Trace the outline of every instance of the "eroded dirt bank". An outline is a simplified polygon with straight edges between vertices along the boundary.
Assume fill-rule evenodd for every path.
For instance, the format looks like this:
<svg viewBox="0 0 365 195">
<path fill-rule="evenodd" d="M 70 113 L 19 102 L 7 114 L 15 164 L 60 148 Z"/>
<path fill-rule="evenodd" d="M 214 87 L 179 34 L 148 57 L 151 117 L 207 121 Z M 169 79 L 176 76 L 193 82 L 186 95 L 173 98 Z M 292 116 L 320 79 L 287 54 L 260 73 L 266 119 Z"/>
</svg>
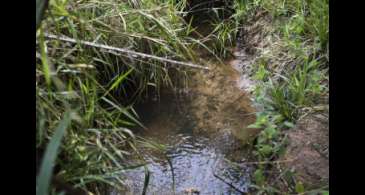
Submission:
<svg viewBox="0 0 365 195">
<path fill-rule="evenodd" d="M 328 106 L 323 106 L 325 107 L 318 110 L 314 109 L 307 113 L 299 119 L 294 127 L 283 132 L 287 139 L 286 151 L 284 155 L 275 160 L 287 163 L 279 164 L 279 170 L 289 170 L 295 173 L 295 181 L 301 181 L 307 189 L 314 189 L 328 186 L 329 170 L 328 150 L 329 144 L 329 139 Z M 244 81 L 242 86 L 246 91 L 251 92 L 255 85 L 253 77 L 255 73 L 255 69 L 254 65 L 265 51 L 270 51 L 273 56 L 277 55 L 281 56 L 277 53 L 284 51 L 279 40 L 269 29 L 273 22 L 272 18 L 265 13 L 259 11 L 247 22 L 240 34 L 235 51 L 236 60 L 234 61 L 234 65 L 240 74 L 240 80 Z M 270 65 L 269 69 L 274 73 L 280 74 L 288 68 L 290 64 L 286 63 L 284 58 L 272 58 L 267 60 Z M 280 173 L 271 175 L 270 180 L 278 185 L 282 179 Z M 282 191 L 288 191 L 288 184 L 283 181 L 280 185 Z"/>
<path fill-rule="evenodd" d="M 306 117 L 298 121 L 298 122 L 294 128 L 287 132 L 289 142 L 286 154 L 279 160 L 289 161 L 283 165 L 297 173 L 296 177 L 299 181 L 303 181 L 309 188 L 319 188 L 328 185 L 329 179 L 329 149 L 328 151 L 329 143 L 328 136 L 329 132 L 328 125 L 328 120 L 324 114 L 314 114 Z"/>
</svg>

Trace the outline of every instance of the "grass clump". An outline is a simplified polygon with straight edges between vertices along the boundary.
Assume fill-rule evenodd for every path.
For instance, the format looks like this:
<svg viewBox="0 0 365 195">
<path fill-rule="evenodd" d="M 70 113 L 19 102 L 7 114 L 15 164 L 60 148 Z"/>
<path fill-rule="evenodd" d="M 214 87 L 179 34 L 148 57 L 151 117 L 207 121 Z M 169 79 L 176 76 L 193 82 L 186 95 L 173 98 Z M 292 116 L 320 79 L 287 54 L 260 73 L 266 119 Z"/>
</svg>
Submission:
<svg viewBox="0 0 365 195">
<path fill-rule="evenodd" d="M 325 103 L 325 99 L 321 98 L 325 96 L 328 92 L 327 84 L 328 78 L 328 53 L 326 45 L 328 44 L 328 1 L 322 1 L 316 0 L 308 1 L 296 0 L 292 1 L 271 0 L 267 1 L 247 1 L 245 6 L 236 6 L 236 13 L 245 13 L 239 18 L 245 18 L 246 22 L 260 28 L 261 32 L 250 35 L 248 31 L 246 36 L 258 36 L 260 43 L 247 40 L 247 47 L 252 47 L 255 52 L 255 58 L 253 62 L 253 78 L 259 82 L 255 93 L 258 101 L 265 100 L 264 104 L 269 106 L 269 109 L 277 111 L 286 119 L 293 121 L 298 118 L 298 111 L 304 107 Z M 247 19 L 249 15 L 252 19 Z"/>
<path fill-rule="evenodd" d="M 85 1 L 79 3 L 64 1 L 51 1 L 49 15 L 43 28 L 49 33 L 58 35 L 62 35 L 76 39 L 108 45 L 119 48 L 127 48 L 161 57 L 182 60 L 193 60 L 194 57 L 191 51 L 191 45 L 185 37 L 187 33 L 185 22 L 178 12 L 178 6 L 169 1 L 162 3 L 151 1 L 144 1 L 137 5 L 129 2 L 121 2 L 107 0 L 103 1 Z M 119 54 L 108 52 L 100 52 L 93 48 L 84 48 L 79 44 L 77 49 L 82 49 L 83 54 L 79 56 L 80 63 L 97 65 L 97 68 L 104 70 L 100 76 L 105 77 L 106 82 L 120 74 L 127 71 L 131 68 L 135 69 L 128 78 L 133 81 L 130 87 L 133 88 L 137 87 L 135 96 L 138 96 L 152 83 L 156 84 L 157 89 L 161 83 L 168 84 L 172 83 L 167 73 L 168 63 L 150 59 L 140 59 L 124 54 L 122 59 Z M 127 90 L 128 86 L 123 86 L 121 89 Z M 65 64 L 66 57 L 60 63 Z M 59 41 L 52 41 L 51 45 Z"/>
<path fill-rule="evenodd" d="M 251 64 L 253 68 L 251 74 L 257 84 L 254 91 L 255 101 L 261 108 L 256 121 L 251 127 L 263 129 L 257 138 L 255 145 L 256 149 L 255 153 L 259 161 L 270 162 L 278 158 L 285 150 L 286 139 L 284 131 L 293 127 L 296 122 L 306 115 L 317 111 L 326 112 L 325 108 L 328 101 L 328 1 L 316 0 L 295 0 L 291 1 L 279 0 L 263 0 L 253 1 L 245 1 L 244 6 L 238 6 L 242 1 L 236 1 L 235 11 L 239 16 L 237 20 L 244 26 L 245 46 L 250 47 L 254 57 Z M 258 166 L 254 176 L 255 188 L 259 194 L 273 194 L 304 193 L 304 189 L 298 182 L 290 184 L 284 192 L 268 179 L 276 166 L 269 163 Z M 320 193 L 323 189 L 315 191 Z"/>
<path fill-rule="evenodd" d="M 36 42 L 36 117 L 37 121 L 36 132 L 37 161 L 41 164 L 43 151 L 47 148 L 52 147 L 54 136 L 59 140 L 57 127 L 65 113 L 72 113 L 69 123 L 64 129 L 64 135 L 58 149 L 59 153 L 50 162 L 42 161 L 42 166 L 54 167 L 54 169 L 47 169 L 48 173 L 43 172 L 37 176 L 37 181 L 47 181 L 42 175 L 50 175 L 74 186 L 98 194 L 104 194 L 107 186 L 111 186 L 119 190 L 124 190 L 123 172 L 142 165 L 132 165 L 124 162 L 129 158 L 130 151 L 135 149 L 136 137 L 130 129 L 136 126 L 144 127 L 139 121 L 138 115 L 133 108 L 133 104 L 149 95 L 152 90 L 158 92 L 163 85 L 170 86 L 174 85 L 179 79 L 170 77 L 171 67 L 178 71 L 177 78 L 185 74 L 184 68 L 156 58 L 142 57 L 86 45 L 84 41 L 135 51 L 165 59 L 172 59 L 182 61 L 194 61 L 195 57 L 191 49 L 197 43 L 187 38 L 190 28 L 183 18 L 182 8 L 185 1 L 156 1 L 152 0 L 138 1 L 125 1 L 107 0 L 97 1 L 89 0 L 83 1 L 51 0 L 37 31 Z M 41 194 L 53 191 L 57 187 L 48 181 L 51 185 L 47 190 L 46 183 L 37 183 L 37 189 L 43 190 Z M 50 38 L 52 35 L 75 39 L 76 43 Z"/>
</svg>

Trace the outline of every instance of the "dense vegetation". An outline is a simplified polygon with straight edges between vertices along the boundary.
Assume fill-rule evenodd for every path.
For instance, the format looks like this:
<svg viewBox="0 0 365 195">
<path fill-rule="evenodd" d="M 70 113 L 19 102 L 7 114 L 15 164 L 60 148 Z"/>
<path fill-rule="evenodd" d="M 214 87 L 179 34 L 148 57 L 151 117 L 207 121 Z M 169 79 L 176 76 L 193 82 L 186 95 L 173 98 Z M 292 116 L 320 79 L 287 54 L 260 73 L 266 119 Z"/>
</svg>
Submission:
<svg viewBox="0 0 365 195">
<path fill-rule="evenodd" d="M 135 125 L 141 125 L 138 120 L 138 116 L 133 109 L 132 104 L 142 97 L 148 95 L 148 89 L 158 90 L 162 84 L 171 86 L 172 82 L 168 73 L 170 66 L 174 65 L 162 60 L 158 60 L 151 58 L 141 58 L 130 53 L 122 53 L 107 49 L 86 46 L 78 41 L 87 41 L 117 48 L 124 48 L 167 59 L 186 60 L 194 60 L 190 47 L 195 43 L 187 38 L 190 30 L 179 13 L 183 6 L 183 2 L 176 4 L 172 1 L 145 1 L 141 3 L 134 1 L 127 2 L 111 0 L 99 1 L 72 1 L 57 0 L 50 1 L 44 20 L 37 31 L 37 81 L 36 85 L 37 99 L 37 148 L 44 149 L 47 142 L 51 140 L 49 147 L 56 147 L 60 145 L 59 152 L 55 164 L 59 165 L 55 171 L 57 177 L 77 187 L 81 187 L 100 194 L 100 183 L 105 183 L 116 187 L 124 185 L 119 173 L 130 168 L 120 163 L 128 153 L 122 149 L 133 148 L 133 144 L 136 140 L 129 128 Z M 56 39 L 46 39 L 51 35 L 71 37 L 77 40 L 75 44 Z M 42 164 L 41 171 L 53 171 L 49 168 L 54 162 L 50 159 Z M 38 180 L 38 190 L 47 190 L 43 179 L 41 174 Z M 62 144 L 58 143 L 60 138 L 64 134 Z M 177 67 L 182 74 L 183 69 Z"/>
<path fill-rule="evenodd" d="M 247 24 L 248 23 L 261 25 L 261 46 L 256 47 L 255 58 L 251 65 L 253 78 L 258 81 L 254 94 L 257 103 L 262 109 L 257 115 L 257 123 L 250 125 L 255 128 L 261 128 L 264 130 L 259 134 L 255 147 L 258 160 L 264 162 L 271 162 L 278 158 L 285 150 L 286 139 L 284 130 L 289 129 L 300 119 L 311 113 L 318 112 L 328 113 L 328 70 L 329 66 L 328 49 L 328 0 L 310 0 L 306 1 L 298 0 L 287 1 L 283 0 L 263 0 L 261 1 L 241 1 L 242 4 L 238 4 Z M 287 182 L 287 188 L 284 192 L 275 188 L 279 177 L 292 179 L 290 170 L 281 171 L 280 175 L 270 174 L 277 164 L 271 163 L 269 164 L 260 164 L 255 173 L 255 177 L 257 193 L 277 193 L 281 194 L 292 193 L 317 193 L 329 187 L 324 185 L 322 189 L 312 189 L 308 191 L 302 185 L 303 181 Z M 254 17 L 262 13 L 266 18 L 262 21 Z M 269 177 L 277 177 L 274 182 L 269 183 Z M 246 40 L 249 44 L 250 40 Z"/>
<path fill-rule="evenodd" d="M 258 81 L 255 91 L 256 103 L 263 108 L 252 127 L 264 128 L 255 143 L 257 161 L 272 161 L 279 155 L 285 141 L 282 130 L 290 128 L 302 116 L 327 104 L 328 88 L 328 0 L 234 0 L 224 4 L 230 8 L 229 16 L 224 18 L 216 17 L 212 19 L 213 31 L 205 36 L 191 36 L 194 32 L 192 21 L 185 18 L 192 11 L 187 9 L 188 1 L 162 0 L 130 0 L 126 1 L 110 0 L 85 0 L 81 1 L 51 0 L 37 31 L 36 62 L 36 113 L 37 118 L 36 135 L 38 161 L 40 173 L 37 178 L 37 194 L 55 193 L 55 186 L 50 186 L 53 175 L 72 185 L 100 195 L 106 184 L 118 188 L 124 184 L 120 173 L 141 165 L 128 166 L 122 163 L 137 142 L 143 142 L 129 129 L 136 125 L 143 126 L 132 106 L 138 101 L 151 95 L 151 91 L 159 92 L 161 86 L 173 86 L 183 82 L 188 74 L 184 62 L 199 63 L 194 51 L 196 47 L 204 48 L 218 59 L 229 56 L 229 48 L 235 45 L 236 37 L 248 22 L 254 22 L 252 18 L 259 13 L 267 15 L 271 22 L 261 30 L 263 34 L 271 34 L 264 41 L 266 46 L 255 52 L 255 59 L 252 65 L 252 77 Z M 266 181 L 268 167 L 264 164 L 257 167 L 255 178 L 257 193 L 275 193 L 275 186 Z M 301 185 L 295 183 L 294 192 L 289 189 L 286 193 L 304 193 Z M 136 55 L 132 52 L 140 52 L 147 56 Z M 217 9 L 210 8 L 212 12 L 218 14 Z M 182 63 L 171 63 L 171 59 L 175 61 Z M 39 159 L 44 153 L 45 159 Z M 117 49 L 124 48 L 124 53 Z M 206 44 L 211 41 L 215 44 Z"/>
</svg>

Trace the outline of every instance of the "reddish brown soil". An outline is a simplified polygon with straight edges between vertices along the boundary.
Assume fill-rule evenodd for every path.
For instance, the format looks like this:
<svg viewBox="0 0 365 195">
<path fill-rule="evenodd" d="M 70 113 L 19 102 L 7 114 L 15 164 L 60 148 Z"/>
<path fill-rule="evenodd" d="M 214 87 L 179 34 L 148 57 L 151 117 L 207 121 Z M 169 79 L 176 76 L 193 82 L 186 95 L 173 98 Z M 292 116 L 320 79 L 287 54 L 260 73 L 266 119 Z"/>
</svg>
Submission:
<svg viewBox="0 0 365 195">
<path fill-rule="evenodd" d="M 284 164 L 287 169 L 291 169 L 296 173 L 295 177 L 304 183 L 308 188 L 318 188 L 328 184 L 329 172 L 329 160 L 328 158 L 329 154 L 328 150 L 329 142 L 328 136 L 329 132 L 328 123 L 328 119 L 319 114 L 317 115 L 310 115 L 299 121 L 296 126 L 288 131 L 287 136 L 288 134 L 289 144 L 286 153 L 282 158 L 282 160 L 286 160 L 293 159 L 293 161 L 289 161 L 288 163 Z"/>
</svg>

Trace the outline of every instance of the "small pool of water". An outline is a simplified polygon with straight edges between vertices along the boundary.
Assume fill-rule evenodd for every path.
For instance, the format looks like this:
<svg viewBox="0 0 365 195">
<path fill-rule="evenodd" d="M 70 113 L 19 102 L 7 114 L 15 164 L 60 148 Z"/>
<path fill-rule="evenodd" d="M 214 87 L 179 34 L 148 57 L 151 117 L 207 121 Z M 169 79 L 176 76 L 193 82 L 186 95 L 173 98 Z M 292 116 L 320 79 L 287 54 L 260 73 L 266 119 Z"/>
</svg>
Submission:
<svg viewBox="0 0 365 195">
<path fill-rule="evenodd" d="M 199 192 L 199 194 L 241 194 L 248 191 L 251 168 L 245 164 L 250 154 L 248 144 L 257 133 L 258 129 L 248 129 L 247 126 L 255 121 L 255 110 L 251 105 L 251 101 L 245 92 L 240 89 L 240 78 L 238 73 L 229 62 L 225 64 L 210 63 L 211 71 L 197 71 L 192 73 L 187 87 L 176 92 L 163 91 L 159 100 L 146 102 L 137 106 L 137 112 L 141 113 L 140 117 L 147 129 L 140 129 L 137 134 L 146 139 L 165 146 L 165 151 L 154 150 L 148 147 L 139 146 L 140 153 L 148 163 L 147 167 L 150 173 L 147 194 L 189 194 L 189 192 Z M 127 172 L 125 178 L 128 188 L 125 192 L 118 194 L 142 194 L 145 178 L 145 169 L 141 167 Z"/>
</svg>

